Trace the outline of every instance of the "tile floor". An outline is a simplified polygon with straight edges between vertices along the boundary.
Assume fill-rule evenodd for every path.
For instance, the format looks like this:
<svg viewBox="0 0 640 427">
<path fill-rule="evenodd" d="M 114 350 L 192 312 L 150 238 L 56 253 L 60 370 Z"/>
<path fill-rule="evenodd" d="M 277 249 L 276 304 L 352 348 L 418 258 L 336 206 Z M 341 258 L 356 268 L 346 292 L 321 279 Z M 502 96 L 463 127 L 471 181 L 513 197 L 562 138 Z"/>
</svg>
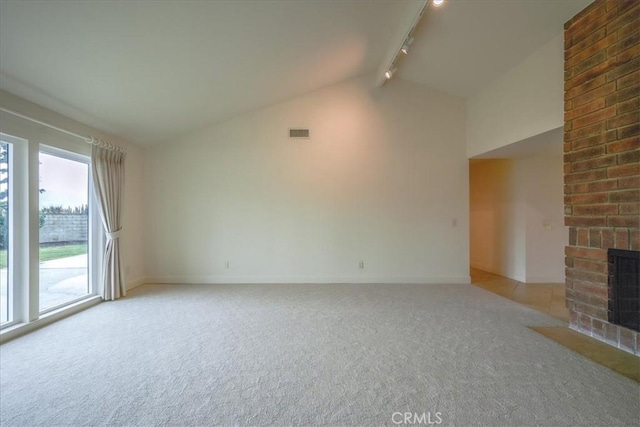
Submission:
<svg viewBox="0 0 640 427">
<path fill-rule="evenodd" d="M 501 276 L 480 270 L 475 269 L 471 269 L 471 275 L 472 283 L 477 286 L 494 293 L 555 317 L 568 323 L 569 319 L 569 311 L 565 305 L 565 287 L 564 283 L 545 284 L 526 284 Z"/>
<path fill-rule="evenodd" d="M 491 292 L 555 317 L 568 323 L 569 319 L 569 312 L 565 305 L 565 287 L 564 283 L 552 284 L 525 284 L 512 279 L 476 269 L 471 269 L 472 284 Z M 592 360 L 640 383 L 640 357 L 628 353 L 614 347 L 565 327 L 537 327 L 532 324 L 531 329 Z"/>
<path fill-rule="evenodd" d="M 584 356 L 623 375 L 640 383 L 640 358 L 631 354 L 610 346 L 590 337 L 565 327 L 531 327 L 529 328 Z"/>
</svg>

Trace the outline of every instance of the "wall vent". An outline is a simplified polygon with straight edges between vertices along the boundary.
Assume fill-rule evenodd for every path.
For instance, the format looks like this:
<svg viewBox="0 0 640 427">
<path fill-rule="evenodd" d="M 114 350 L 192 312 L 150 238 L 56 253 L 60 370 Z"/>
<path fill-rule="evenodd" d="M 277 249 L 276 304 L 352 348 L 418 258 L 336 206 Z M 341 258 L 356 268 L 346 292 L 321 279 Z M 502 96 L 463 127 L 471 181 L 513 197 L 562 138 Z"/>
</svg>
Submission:
<svg viewBox="0 0 640 427">
<path fill-rule="evenodd" d="M 310 133 L 309 129 L 289 129 L 289 137 L 292 138 L 310 138 Z"/>
</svg>

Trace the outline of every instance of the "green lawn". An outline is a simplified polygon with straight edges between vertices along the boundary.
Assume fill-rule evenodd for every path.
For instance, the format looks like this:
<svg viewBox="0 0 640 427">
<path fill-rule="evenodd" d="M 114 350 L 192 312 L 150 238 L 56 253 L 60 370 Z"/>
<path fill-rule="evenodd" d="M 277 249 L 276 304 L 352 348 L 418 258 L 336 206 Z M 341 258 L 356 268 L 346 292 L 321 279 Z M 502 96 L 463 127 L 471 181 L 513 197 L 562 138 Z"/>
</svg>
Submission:
<svg viewBox="0 0 640 427">
<path fill-rule="evenodd" d="M 40 255 L 40 261 L 46 261 L 78 255 L 87 254 L 87 244 L 78 244 L 76 245 L 69 245 L 55 246 L 41 247 L 39 251 Z M 0 268 L 6 268 L 7 264 L 7 255 L 6 250 L 0 250 Z"/>
</svg>

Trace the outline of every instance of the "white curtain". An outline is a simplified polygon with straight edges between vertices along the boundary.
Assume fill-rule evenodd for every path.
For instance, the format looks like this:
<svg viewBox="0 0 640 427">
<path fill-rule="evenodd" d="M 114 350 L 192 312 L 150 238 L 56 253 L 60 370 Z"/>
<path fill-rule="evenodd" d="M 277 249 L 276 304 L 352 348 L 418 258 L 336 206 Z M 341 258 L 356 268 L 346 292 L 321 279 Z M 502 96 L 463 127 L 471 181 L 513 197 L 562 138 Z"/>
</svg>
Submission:
<svg viewBox="0 0 640 427">
<path fill-rule="evenodd" d="M 102 283 L 102 295 L 104 300 L 114 300 L 126 294 L 121 257 L 119 238 L 122 230 L 121 217 L 124 182 L 124 166 L 125 154 L 122 150 L 105 148 L 94 145 L 92 149 L 92 166 L 94 186 L 100 212 L 107 239 L 103 262 Z"/>
</svg>

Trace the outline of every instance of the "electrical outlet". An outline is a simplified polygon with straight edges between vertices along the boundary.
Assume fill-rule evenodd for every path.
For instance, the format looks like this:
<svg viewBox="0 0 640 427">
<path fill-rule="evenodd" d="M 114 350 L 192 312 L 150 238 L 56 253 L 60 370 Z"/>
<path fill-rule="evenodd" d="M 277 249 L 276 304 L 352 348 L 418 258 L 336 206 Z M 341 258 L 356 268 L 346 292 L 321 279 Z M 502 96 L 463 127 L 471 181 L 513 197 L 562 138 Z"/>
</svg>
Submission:
<svg viewBox="0 0 640 427">
<path fill-rule="evenodd" d="M 359 269 L 364 269 L 364 261 L 361 260 L 359 263 Z"/>
<path fill-rule="evenodd" d="M 230 262 L 229 261 L 225 261 L 224 266 L 225 264 L 225 269 L 229 269 L 230 265 Z"/>
</svg>

